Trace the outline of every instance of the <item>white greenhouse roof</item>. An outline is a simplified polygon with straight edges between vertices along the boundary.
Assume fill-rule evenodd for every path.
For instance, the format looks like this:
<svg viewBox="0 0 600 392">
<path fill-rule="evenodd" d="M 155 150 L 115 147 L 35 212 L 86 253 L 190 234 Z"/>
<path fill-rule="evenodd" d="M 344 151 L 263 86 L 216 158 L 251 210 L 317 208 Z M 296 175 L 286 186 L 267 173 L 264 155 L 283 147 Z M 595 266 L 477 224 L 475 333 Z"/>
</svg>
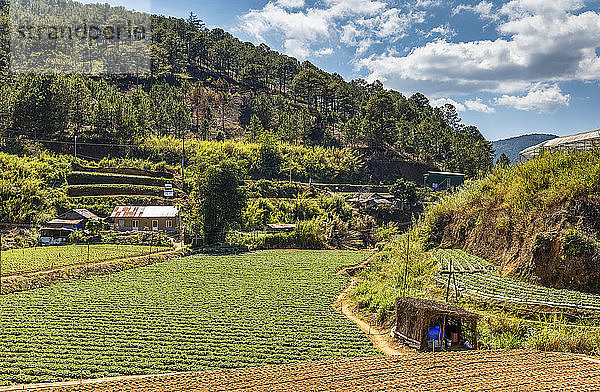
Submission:
<svg viewBox="0 0 600 392">
<path fill-rule="evenodd" d="M 542 151 L 547 150 L 551 151 L 565 149 L 573 149 L 584 150 L 592 148 L 595 145 L 600 145 L 600 130 L 594 130 L 573 135 L 561 137 L 549 140 L 528 148 L 520 152 L 521 157 L 528 159 L 532 158 L 539 154 Z"/>
</svg>

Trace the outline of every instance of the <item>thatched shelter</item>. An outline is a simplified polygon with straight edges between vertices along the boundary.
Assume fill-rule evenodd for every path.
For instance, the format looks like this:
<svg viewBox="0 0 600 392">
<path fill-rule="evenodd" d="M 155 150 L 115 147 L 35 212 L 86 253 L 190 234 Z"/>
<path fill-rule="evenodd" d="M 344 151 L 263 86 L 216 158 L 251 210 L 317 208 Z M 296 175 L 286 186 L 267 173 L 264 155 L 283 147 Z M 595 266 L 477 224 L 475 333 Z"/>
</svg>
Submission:
<svg viewBox="0 0 600 392">
<path fill-rule="evenodd" d="M 420 350 L 426 350 L 429 346 L 443 348 L 450 350 L 477 349 L 477 322 L 481 317 L 477 314 L 473 313 L 451 304 L 431 300 L 406 297 L 399 297 L 397 301 L 397 314 L 394 332 L 395 337 L 402 340 L 411 347 Z M 430 339 L 431 328 L 434 330 L 439 327 L 439 333 L 435 339 Z M 444 347 L 446 341 L 451 341 L 451 345 Z M 437 343 L 430 341 L 437 339 Z"/>
</svg>

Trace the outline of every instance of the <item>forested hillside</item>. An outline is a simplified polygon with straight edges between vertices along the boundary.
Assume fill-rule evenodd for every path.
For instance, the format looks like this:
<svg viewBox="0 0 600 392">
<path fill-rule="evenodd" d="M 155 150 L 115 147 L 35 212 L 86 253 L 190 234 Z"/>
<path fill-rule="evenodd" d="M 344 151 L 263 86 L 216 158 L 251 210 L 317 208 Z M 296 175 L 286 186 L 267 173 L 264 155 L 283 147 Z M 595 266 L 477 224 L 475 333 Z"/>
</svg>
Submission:
<svg viewBox="0 0 600 392">
<path fill-rule="evenodd" d="M 264 44 L 257 46 L 239 40 L 221 29 L 208 29 L 197 16 L 191 14 L 187 20 L 162 16 L 152 16 L 151 73 L 135 75 L 10 74 L 7 68 L 7 51 L 0 54 L 1 79 L 0 88 L 0 134 L 6 141 L 4 149 L 14 152 L 28 151 L 32 144 L 24 140 L 42 141 L 42 147 L 65 153 L 65 143 L 72 143 L 76 135 L 80 143 L 139 144 L 151 137 L 184 137 L 219 141 L 228 138 L 259 142 L 268 139 L 276 143 L 390 149 L 402 159 L 432 163 L 445 170 L 463 171 L 472 176 L 491 167 L 492 148 L 476 127 L 463 125 L 454 107 L 447 105 L 441 108 L 433 108 L 426 97 L 418 93 L 408 97 L 399 92 L 386 90 L 378 80 L 372 83 L 361 80 L 345 81 L 340 75 L 325 72 L 307 61 L 302 62 L 272 50 Z M 82 9 L 80 13 L 91 16 L 106 12 L 106 5 L 84 5 L 61 0 L 55 4 Z M 44 20 L 44 1 L 33 0 L 33 7 L 40 10 L 40 19 Z M 110 155 L 127 154 L 124 149 L 111 149 Z M 130 12 L 120 8 L 110 8 L 116 14 Z M 7 34 L 5 30 L 2 39 L 6 50 Z M 93 150 L 106 155 L 105 148 Z M 7 18 L 5 5 L 3 18 Z"/>
</svg>

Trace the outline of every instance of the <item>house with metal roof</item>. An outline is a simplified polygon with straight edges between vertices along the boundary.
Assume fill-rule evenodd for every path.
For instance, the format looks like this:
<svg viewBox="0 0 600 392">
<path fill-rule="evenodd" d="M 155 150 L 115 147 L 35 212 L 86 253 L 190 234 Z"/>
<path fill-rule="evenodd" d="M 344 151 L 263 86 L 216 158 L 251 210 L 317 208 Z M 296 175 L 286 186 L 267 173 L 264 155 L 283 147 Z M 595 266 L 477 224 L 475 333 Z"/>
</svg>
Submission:
<svg viewBox="0 0 600 392">
<path fill-rule="evenodd" d="M 120 231 L 151 231 L 171 233 L 178 231 L 180 227 L 180 212 L 178 207 L 174 206 L 116 206 L 108 219 L 114 229 Z"/>
<path fill-rule="evenodd" d="M 465 178 L 465 174 L 461 173 L 444 172 L 440 172 L 428 171 L 424 176 L 424 185 L 436 191 L 447 190 L 451 189 L 456 188 L 464 184 Z"/>
<path fill-rule="evenodd" d="M 65 242 L 70 234 L 75 231 L 82 230 L 85 228 L 85 224 L 90 220 L 101 220 L 98 216 L 86 209 L 74 209 L 64 213 L 53 219 L 45 223 L 41 230 L 40 242 L 44 245 L 56 245 Z"/>
</svg>

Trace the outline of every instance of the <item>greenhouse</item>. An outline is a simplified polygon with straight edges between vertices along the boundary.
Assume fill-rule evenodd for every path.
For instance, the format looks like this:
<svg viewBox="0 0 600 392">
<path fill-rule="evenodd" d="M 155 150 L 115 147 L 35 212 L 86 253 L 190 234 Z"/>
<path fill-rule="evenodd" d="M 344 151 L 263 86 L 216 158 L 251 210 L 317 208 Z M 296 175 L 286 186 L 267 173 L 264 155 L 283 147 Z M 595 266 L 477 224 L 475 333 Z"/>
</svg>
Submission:
<svg viewBox="0 0 600 392">
<path fill-rule="evenodd" d="M 544 151 L 583 150 L 589 150 L 600 145 L 600 130 L 595 130 L 568 136 L 552 139 L 526 149 L 520 152 L 521 161 L 532 159 L 539 154 Z"/>
</svg>

